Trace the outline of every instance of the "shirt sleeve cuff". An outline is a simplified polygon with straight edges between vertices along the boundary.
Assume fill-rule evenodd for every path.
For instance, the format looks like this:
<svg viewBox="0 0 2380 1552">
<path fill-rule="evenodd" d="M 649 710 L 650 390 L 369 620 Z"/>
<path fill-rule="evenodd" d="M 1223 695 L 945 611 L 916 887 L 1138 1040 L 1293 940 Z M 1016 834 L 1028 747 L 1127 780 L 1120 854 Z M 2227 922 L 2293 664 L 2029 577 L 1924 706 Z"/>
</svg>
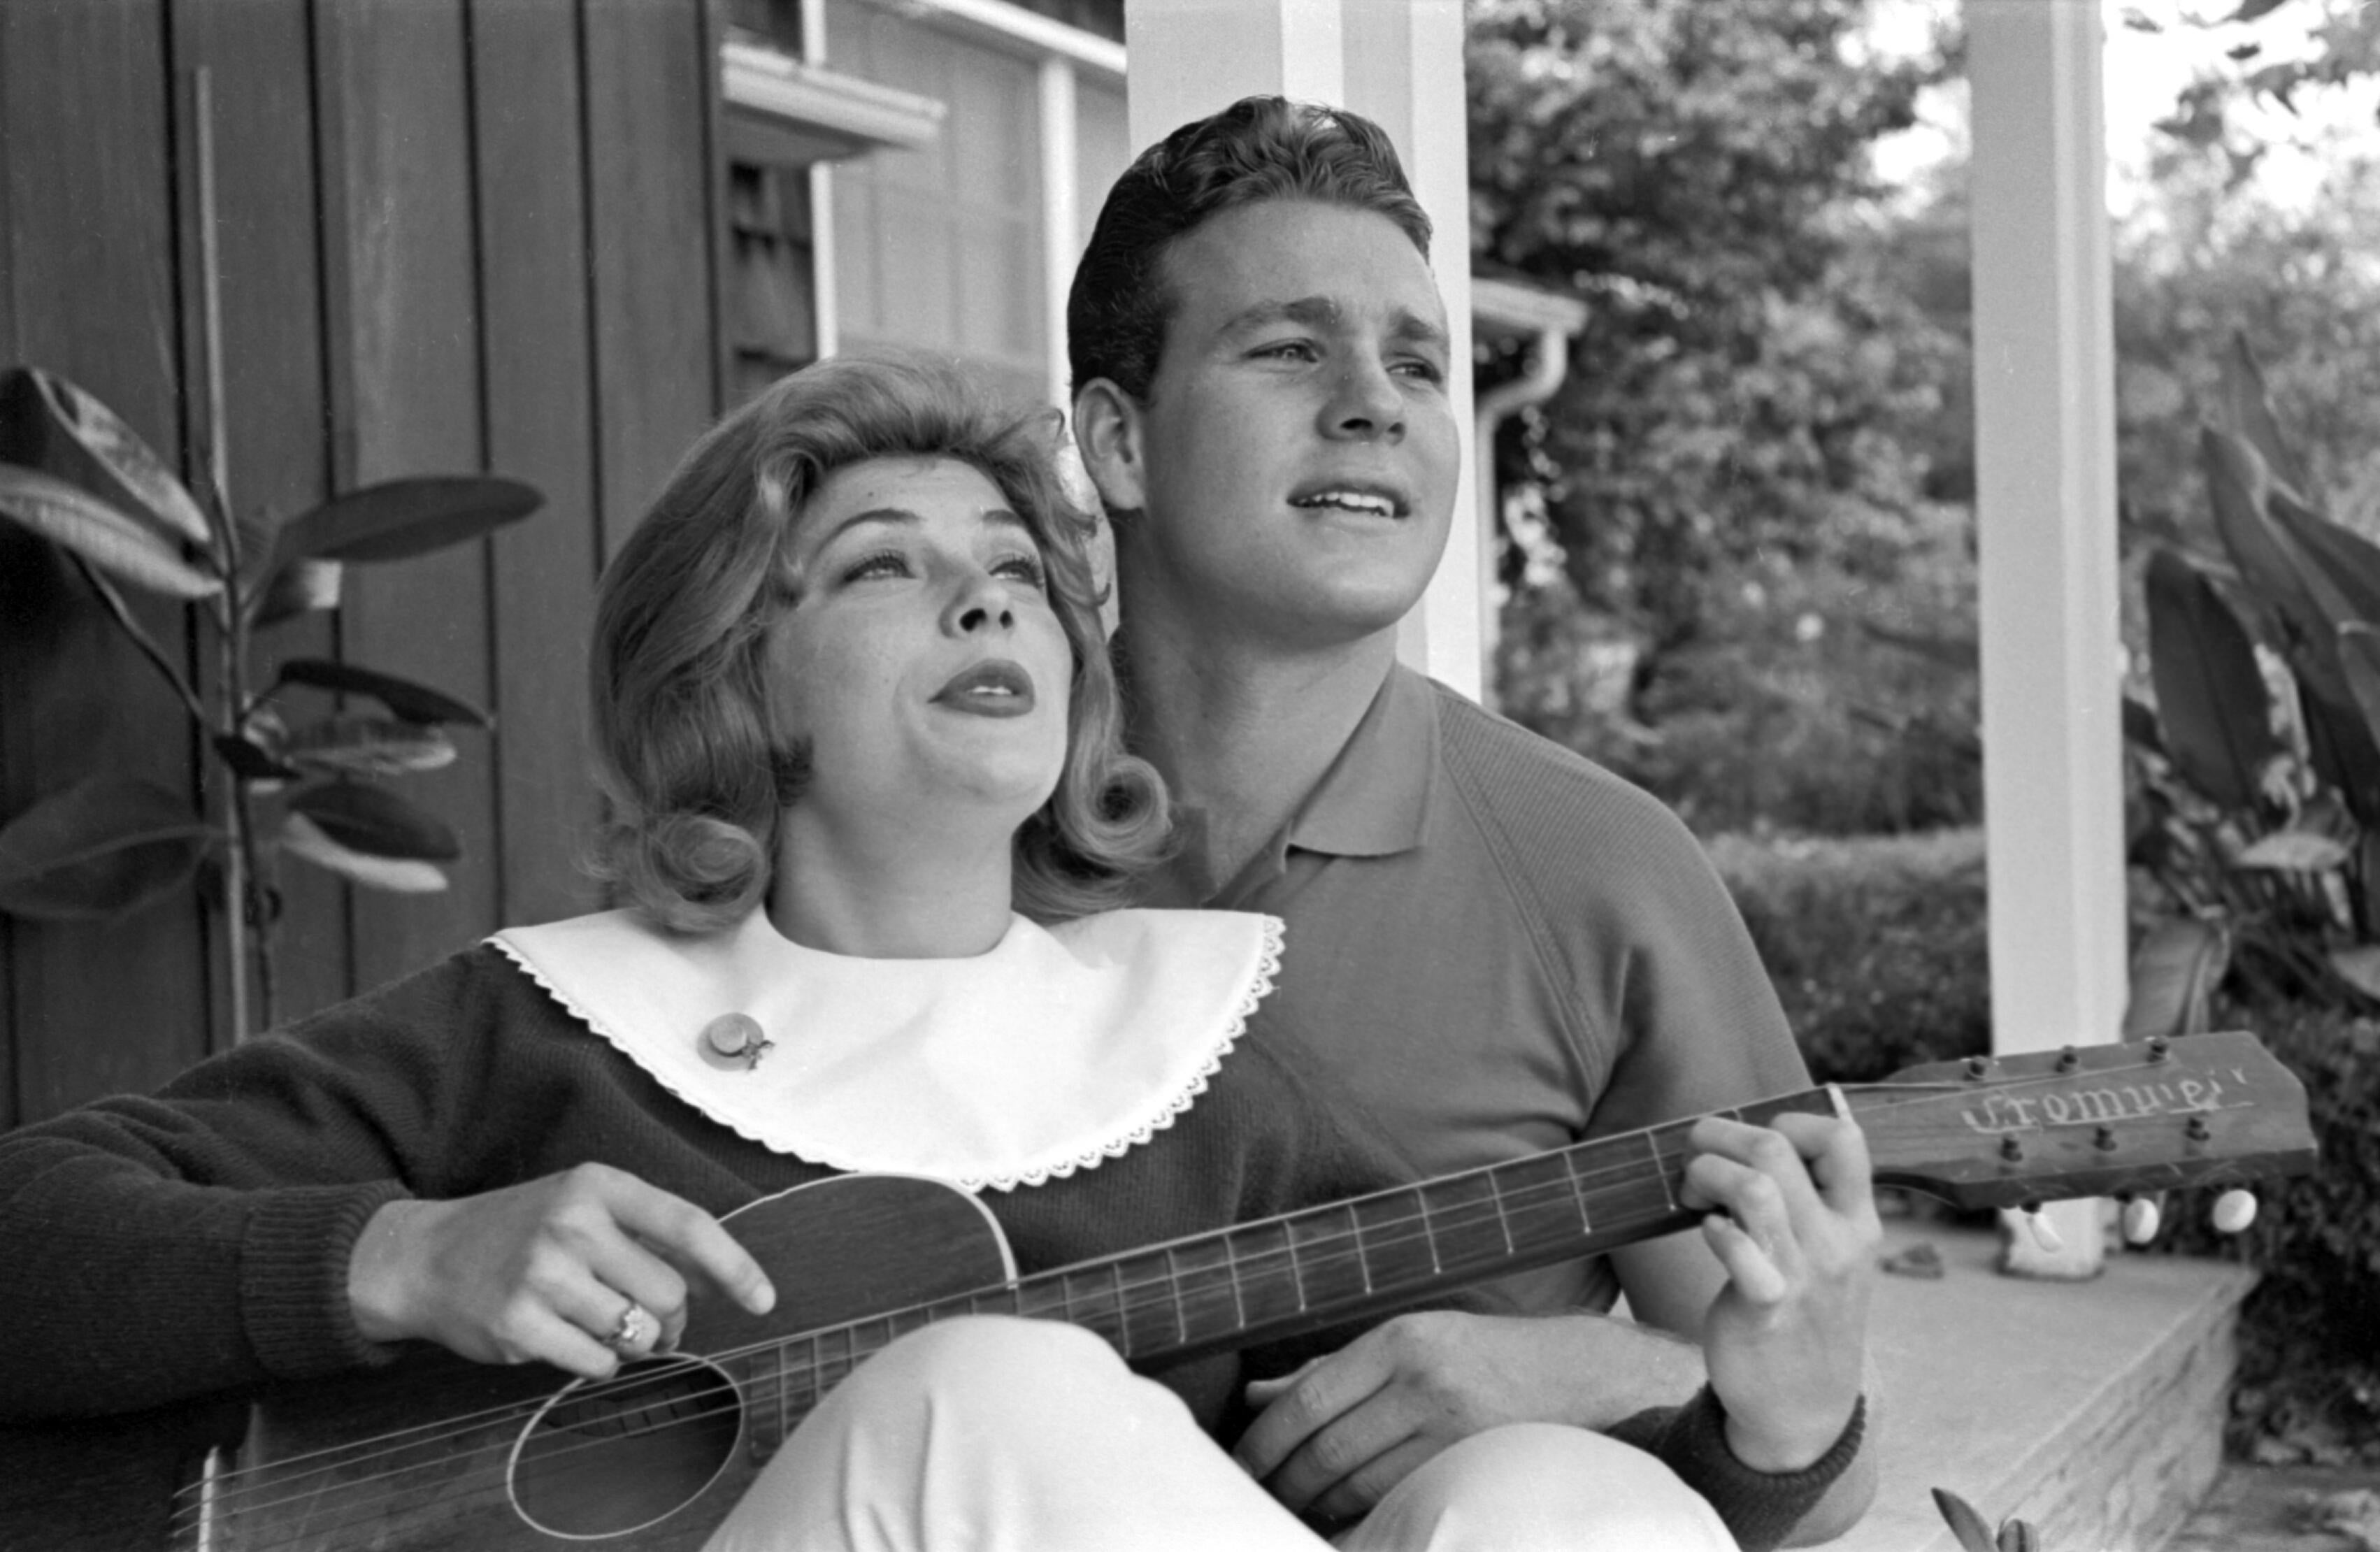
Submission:
<svg viewBox="0 0 2380 1552">
<path fill-rule="evenodd" d="M 1656 1455 L 1688 1486 L 1710 1502 L 1743 1552 L 1769 1552 L 1804 1518 L 1857 1456 L 1864 1430 L 1864 1396 L 1858 1400 L 1841 1435 L 1822 1458 L 1798 1472 L 1775 1473 L 1757 1471 L 1738 1460 L 1726 1440 L 1724 1406 L 1706 1384 L 1683 1407 L 1649 1409 L 1623 1420 L 1610 1430 L 1611 1436 Z"/>
<path fill-rule="evenodd" d="M 410 1194 L 398 1182 L 388 1181 L 352 1185 L 277 1189 L 258 1194 L 241 1244 L 240 1293 L 246 1333 L 258 1360 L 268 1372 L 284 1378 L 305 1378 L 391 1361 L 399 1349 L 366 1340 L 356 1328 L 347 1293 L 348 1268 L 356 1241 L 379 1207 Z"/>
</svg>

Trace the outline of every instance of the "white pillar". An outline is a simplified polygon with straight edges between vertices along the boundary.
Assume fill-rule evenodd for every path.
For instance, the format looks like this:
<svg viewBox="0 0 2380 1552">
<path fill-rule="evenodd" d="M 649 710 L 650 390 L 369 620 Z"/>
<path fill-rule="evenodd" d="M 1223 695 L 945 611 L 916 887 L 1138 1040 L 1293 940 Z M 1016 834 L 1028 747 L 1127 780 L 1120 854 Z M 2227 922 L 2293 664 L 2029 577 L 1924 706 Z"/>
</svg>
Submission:
<svg viewBox="0 0 2380 1552">
<path fill-rule="evenodd" d="M 1973 147 L 1972 182 L 1983 707 L 1995 1050 L 2003 1054 L 2118 1038 L 2126 1005 L 2126 962 L 2112 333 L 2102 93 L 2100 0 L 1966 0 Z M 2092 1204 L 2072 1204 L 2052 1220 L 2070 1249 L 2055 1271 L 2085 1272 L 2098 1264 L 2098 1216 Z"/>
<path fill-rule="evenodd" d="M 1182 125 L 1250 93 L 1269 92 L 1350 108 L 1379 123 L 1391 138 L 1435 231 L 1430 258 L 1449 315 L 1453 345 L 1450 386 L 1462 445 L 1453 538 L 1426 597 L 1400 629 L 1400 657 L 1475 699 L 1482 685 L 1481 550 L 1467 517 L 1475 508 L 1472 417 L 1467 171 L 1461 0 L 1126 0 L 1128 116 L 1135 152 Z"/>
</svg>

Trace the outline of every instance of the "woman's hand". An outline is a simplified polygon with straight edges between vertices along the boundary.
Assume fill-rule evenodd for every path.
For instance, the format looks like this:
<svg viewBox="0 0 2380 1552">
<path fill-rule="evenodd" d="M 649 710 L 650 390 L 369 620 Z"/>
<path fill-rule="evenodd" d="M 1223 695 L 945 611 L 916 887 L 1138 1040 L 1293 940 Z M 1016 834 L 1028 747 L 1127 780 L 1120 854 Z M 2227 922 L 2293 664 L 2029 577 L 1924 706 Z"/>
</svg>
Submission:
<svg viewBox="0 0 2380 1552">
<path fill-rule="evenodd" d="M 689 1278 L 700 1279 L 756 1315 L 773 1306 L 775 1292 L 762 1269 L 708 1212 L 622 1171 L 590 1164 L 505 1189 L 450 1201 L 399 1200 L 382 1207 L 366 1225 L 351 1257 L 347 1290 L 358 1331 L 370 1340 L 424 1338 L 480 1362 L 512 1364 L 540 1360 L 587 1378 L 608 1376 L 623 1359 L 671 1348 L 685 1327 Z M 658 1319 L 638 1323 L 638 1340 L 610 1345 L 632 1303 Z"/>
<path fill-rule="evenodd" d="M 1803 1469 L 1828 1452 L 1847 1425 L 1864 1386 L 1866 1316 L 1880 1229 L 1873 1202 L 1868 1154 L 1860 1129 L 1847 1121 L 1788 1112 L 1766 1127 L 1706 1117 L 1689 1134 L 1697 1154 L 1685 1171 L 1687 1205 L 1719 1208 L 1702 1228 L 1730 1278 L 1703 1322 L 1703 1343 L 1712 1388 L 1727 1410 L 1729 1445 L 1744 1465 L 1776 1473 Z"/>
</svg>

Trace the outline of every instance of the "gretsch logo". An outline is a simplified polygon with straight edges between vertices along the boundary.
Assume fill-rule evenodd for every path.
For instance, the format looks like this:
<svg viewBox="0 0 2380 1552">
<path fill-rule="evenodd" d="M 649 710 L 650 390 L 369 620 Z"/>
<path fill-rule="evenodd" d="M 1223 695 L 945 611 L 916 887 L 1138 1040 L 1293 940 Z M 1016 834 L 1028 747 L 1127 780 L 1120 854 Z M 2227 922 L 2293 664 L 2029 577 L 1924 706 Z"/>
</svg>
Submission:
<svg viewBox="0 0 2380 1552">
<path fill-rule="evenodd" d="M 2225 1109 L 2225 1085 L 2209 1075 L 2147 1084 L 2125 1084 L 2024 1095 L 1998 1090 L 1983 1095 L 1981 1106 L 1963 1109 L 1961 1116 L 1972 1130 L 1992 1135 L 2071 1125 L 2087 1125 Z M 2244 1086 L 2241 1073 L 2232 1074 Z"/>
</svg>

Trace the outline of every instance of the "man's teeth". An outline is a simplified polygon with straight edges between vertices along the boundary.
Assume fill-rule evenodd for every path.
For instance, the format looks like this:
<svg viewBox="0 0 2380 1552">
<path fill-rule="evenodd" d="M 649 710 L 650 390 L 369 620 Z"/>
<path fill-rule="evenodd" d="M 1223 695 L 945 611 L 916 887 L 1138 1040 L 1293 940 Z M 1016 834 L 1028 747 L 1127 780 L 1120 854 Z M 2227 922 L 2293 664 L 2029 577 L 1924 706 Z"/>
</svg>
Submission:
<svg viewBox="0 0 2380 1552">
<path fill-rule="evenodd" d="M 1346 491 L 1331 491 L 1299 499 L 1293 503 L 1303 507 L 1331 506 L 1372 515 L 1394 516 L 1394 504 L 1386 498 Z"/>
</svg>

